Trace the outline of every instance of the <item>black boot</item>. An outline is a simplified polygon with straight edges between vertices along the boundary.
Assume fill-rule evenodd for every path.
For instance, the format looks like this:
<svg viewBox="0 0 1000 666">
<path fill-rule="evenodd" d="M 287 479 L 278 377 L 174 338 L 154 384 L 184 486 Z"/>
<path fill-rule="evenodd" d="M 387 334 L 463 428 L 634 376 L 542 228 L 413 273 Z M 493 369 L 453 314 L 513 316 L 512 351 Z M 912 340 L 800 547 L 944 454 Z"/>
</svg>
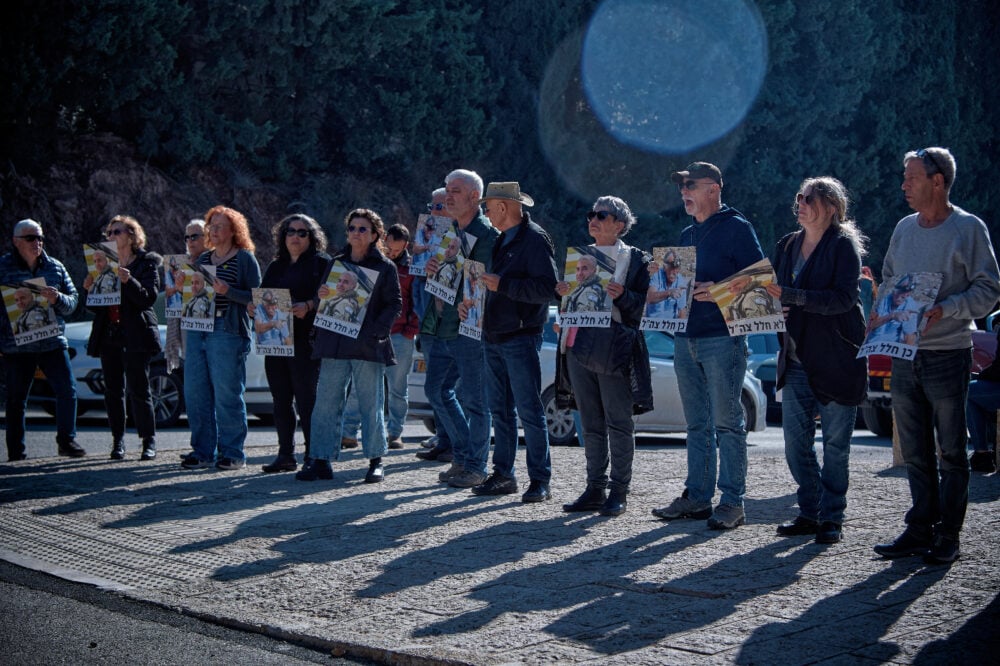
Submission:
<svg viewBox="0 0 1000 666">
<path fill-rule="evenodd" d="M 140 460 L 145 461 L 156 459 L 156 442 L 154 437 L 144 438 L 142 445 L 142 451 Z"/>
<path fill-rule="evenodd" d="M 612 488 L 607 498 L 602 507 L 600 507 L 599 513 L 604 516 L 618 516 L 626 512 L 627 506 L 627 491 L 617 488 Z"/>
<path fill-rule="evenodd" d="M 125 456 L 125 446 L 122 438 L 116 437 L 114 439 L 110 454 L 110 459 L 115 460 L 124 460 Z"/>
<path fill-rule="evenodd" d="M 606 500 L 605 489 L 588 485 L 585 490 L 578 499 L 571 503 L 562 505 L 565 512 L 577 512 L 596 511 L 601 509 Z"/>
</svg>

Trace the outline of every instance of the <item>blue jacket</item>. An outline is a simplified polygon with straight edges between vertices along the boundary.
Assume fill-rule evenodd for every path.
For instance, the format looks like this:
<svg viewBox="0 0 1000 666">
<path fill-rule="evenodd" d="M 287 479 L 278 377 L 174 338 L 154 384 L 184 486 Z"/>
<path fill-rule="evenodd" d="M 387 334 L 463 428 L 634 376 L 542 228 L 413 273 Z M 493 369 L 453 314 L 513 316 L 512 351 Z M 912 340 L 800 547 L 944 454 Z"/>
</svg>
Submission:
<svg viewBox="0 0 1000 666">
<path fill-rule="evenodd" d="M 793 271 L 801 245 L 797 240 L 802 232 L 788 234 L 778 242 L 773 259 L 778 284 L 782 286 L 782 305 L 790 307 L 786 319 L 786 332 L 781 334 L 782 347 L 778 359 L 777 390 L 784 386 L 790 346 L 794 346 L 795 355 L 803 367 L 814 395 L 824 405 L 832 401 L 845 405 L 858 405 L 865 399 L 868 380 L 866 359 L 855 358 L 865 335 L 865 324 L 859 301 L 860 256 L 849 238 L 838 233 L 831 225 L 797 275 L 793 277 Z"/>
<path fill-rule="evenodd" d="M 358 265 L 379 272 L 372 294 L 369 297 L 358 337 L 355 339 L 314 326 L 313 359 L 327 358 L 372 361 L 389 366 L 397 364 L 390 338 L 391 326 L 402 310 L 402 301 L 396 267 L 394 263 L 383 255 L 373 242 L 368 253 Z M 331 266 L 336 260 L 351 264 L 351 248 L 348 246 L 332 257 Z"/>
<path fill-rule="evenodd" d="M 500 276 L 497 292 L 486 291 L 483 324 L 484 337 L 488 343 L 500 343 L 521 335 L 541 334 L 548 317 L 548 305 L 553 300 L 557 277 L 552 240 L 546 231 L 530 220 L 528 213 L 524 211 L 521 224 L 503 233 L 493 246 L 491 272 Z"/>
<path fill-rule="evenodd" d="M 696 282 L 717 282 L 725 279 L 765 257 L 751 223 L 736 209 L 723 205 L 721 209 L 703 222 L 686 227 L 681 234 L 679 246 L 696 246 Z M 714 302 L 693 300 L 685 333 L 676 334 L 682 337 L 709 337 L 728 336 L 729 332 L 719 307 Z"/>
<path fill-rule="evenodd" d="M 9 318 L 5 316 L 0 317 L 0 349 L 4 354 L 15 353 L 35 353 L 69 348 L 64 334 L 65 330 L 64 318 L 74 311 L 78 302 L 78 293 L 67 271 L 62 263 L 50 257 L 43 250 L 35 271 L 30 269 L 17 251 L 0 256 L 0 283 L 5 284 L 18 283 L 28 279 L 41 277 L 45 279 L 46 286 L 54 286 L 59 293 L 57 302 L 52 306 L 60 327 L 61 335 L 20 346 L 16 346 Z"/>
</svg>

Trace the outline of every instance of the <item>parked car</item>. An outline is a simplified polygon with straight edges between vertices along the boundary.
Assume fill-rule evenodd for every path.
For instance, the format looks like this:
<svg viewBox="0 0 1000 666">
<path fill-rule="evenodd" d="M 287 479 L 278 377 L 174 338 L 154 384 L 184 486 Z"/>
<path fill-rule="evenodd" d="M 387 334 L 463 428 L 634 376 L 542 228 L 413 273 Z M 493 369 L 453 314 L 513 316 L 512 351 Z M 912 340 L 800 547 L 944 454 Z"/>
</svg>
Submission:
<svg viewBox="0 0 1000 666">
<path fill-rule="evenodd" d="M 772 423 L 781 421 L 781 405 L 779 397 L 776 392 L 777 358 L 780 347 L 778 336 L 774 333 L 762 333 L 747 335 L 748 346 L 750 354 L 748 358 L 748 370 L 760 381 L 767 400 L 766 413 L 766 421 Z"/>
<path fill-rule="evenodd" d="M 636 417 L 636 432 L 657 433 L 679 433 L 687 431 L 673 364 L 674 348 L 673 336 L 665 332 L 644 331 L 649 350 L 655 410 Z M 544 331 L 541 353 L 542 381 L 542 398 L 550 442 L 555 445 L 578 445 L 578 440 L 573 414 L 570 410 L 560 409 L 556 406 L 554 380 L 558 339 L 553 327 L 557 314 L 554 306 L 550 311 L 549 321 Z M 765 429 L 766 398 L 759 380 L 749 370 L 744 378 L 741 399 L 749 431 L 760 431 Z M 421 354 L 417 353 L 409 380 L 411 416 L 422 418 L 427 428 L 433 432 L 433 414 L 423 392 L 423 382 L 426 366 Z"/>
</svg>

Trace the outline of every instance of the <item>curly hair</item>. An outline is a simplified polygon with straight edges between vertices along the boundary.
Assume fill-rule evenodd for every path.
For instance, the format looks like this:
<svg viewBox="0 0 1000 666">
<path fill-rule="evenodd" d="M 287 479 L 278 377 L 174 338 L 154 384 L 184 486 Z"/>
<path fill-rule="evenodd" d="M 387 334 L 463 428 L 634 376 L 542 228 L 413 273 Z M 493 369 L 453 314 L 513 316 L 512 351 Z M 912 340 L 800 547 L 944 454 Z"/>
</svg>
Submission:
<svg viewBox="0 0 1000 666">
<path fill-rule="evenodd" d="M 279 259 L 286 261 L 290 260 L 290 255 L 285 242 L 285 235 L 291 223 L 297 221 L 305 224 L 309 233 L 310 247 L 318 251 L 325 251 L 328 243 L 325 233 L 315 219 L 305 214 L 295 213 L 284 218 L 272 228 L 272 237 Z"/>
<path fill-rule="evenodd" d="M 244 249 L 252 253 L 255 251 L 255 245 L 250 236 L 249 227 L 246 217 L 240 212 L 225 206 L 218 205 L 210 209 L 205 213 L 204 218 L 206 224 L 210 227 L 211 218 L 216 215 L 221 215 L 229 221 L 233 234 L 233 246 Z"/>
<path fill-rule="evenodd" d="M 136 219 L 130 216 L 124 215 L 115 215 L 105 227 L 105 234 L 107 234 L 115 224 L 120 224 L 125 227 L 132 240 L 132 250 L 134 251 L 145 248 L 146 244 L 146 236 L 142 227 Z"/>
</svg>

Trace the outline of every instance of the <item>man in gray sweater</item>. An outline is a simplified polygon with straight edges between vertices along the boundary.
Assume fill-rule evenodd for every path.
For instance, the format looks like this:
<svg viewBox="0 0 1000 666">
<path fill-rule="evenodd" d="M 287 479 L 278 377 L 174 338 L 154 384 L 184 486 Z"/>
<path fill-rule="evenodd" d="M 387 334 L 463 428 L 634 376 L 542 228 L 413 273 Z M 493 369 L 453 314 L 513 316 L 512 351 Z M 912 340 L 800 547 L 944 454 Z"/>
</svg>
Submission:
<svg viewBox="0 0 1000 666">
<path fill-rule="evenodd" d="M 1000 272 L 984 221 L 948 201 L 956 170 L 955 159 L 946 148 L 932 147 L 905 154 L 902 190 L 909 205 L 916 213 L 903 218 L 894 230 L 883 265 L 883 281 L 908 273 L 927 272 L 943 275 L 934 305 L 925 312 L 916 354 L 912 360 L 893 358 L 891 391 L 894 414 L 912 498 L 912 507 L 905 516 L 906 529 L 893 543 L 876 545 L 874 551 L 887 558 L 921 554 L 929 564 L 950 563 L 959 557 L 959 539 L 968 501 L 969 465 L 965 454 L 967 440 L 965 408 L 970 378 L 973 320 L 991 312 L 1000 297 Z M 939 470 L 935 444 L 935 430 L 941 451 Z"/>
</svg>

